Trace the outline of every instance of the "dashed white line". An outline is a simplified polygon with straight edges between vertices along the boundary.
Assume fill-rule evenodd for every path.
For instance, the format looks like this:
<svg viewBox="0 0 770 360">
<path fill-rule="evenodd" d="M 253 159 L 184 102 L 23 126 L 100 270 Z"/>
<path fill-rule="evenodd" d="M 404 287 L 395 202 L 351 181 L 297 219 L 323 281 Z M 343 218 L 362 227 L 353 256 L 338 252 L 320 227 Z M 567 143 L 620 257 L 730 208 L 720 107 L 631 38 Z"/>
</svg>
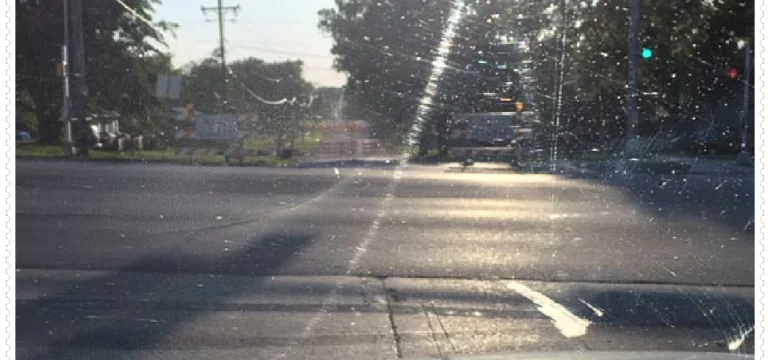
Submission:
<svg viewBox="0 0 770 360">
<path fill-rule="evenodd" d="M 355 247 L 355 252 L 349 261 L 346 270 L 346 275 L 350 276 L 358 265 L 361 259 L 366 253 L 370 244 L 376 237 L 380 227 L 381 221 L 384 217 L 387 209 L 394 196 L 396 184 L 402 177 L 402 170 L 399 166 L 394 172 L 393 177 L 385 193 L 375 217 L 366 234 L 359 245 Z M 321 309 L 318 312 L 306 325 L 301 337 L 304 338 L 308 337 L 315 327 L 320 321 L 324 315 L 328 313 L 331 309 L 331 304 L 335 301 L 342 286 L 342 280 L 338 279 L 334 287 L 323 301 Z M 271 358 L 278 359 L 287 357 L 287 352 L 283 352 Z M 335 167 L 335 173 L 338 171 Z"/>
</svg>

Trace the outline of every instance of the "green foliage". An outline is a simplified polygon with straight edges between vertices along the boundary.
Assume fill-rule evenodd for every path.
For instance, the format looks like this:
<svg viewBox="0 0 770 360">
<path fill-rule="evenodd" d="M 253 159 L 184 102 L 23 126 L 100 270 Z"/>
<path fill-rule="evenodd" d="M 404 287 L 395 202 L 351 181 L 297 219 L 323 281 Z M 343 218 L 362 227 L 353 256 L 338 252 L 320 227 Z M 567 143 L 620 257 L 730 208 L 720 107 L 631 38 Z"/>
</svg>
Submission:
<svg viewBox="0 0 770 360">
<path fill-rule="evenodd" d="M 425 87 L 431 70 L 431 63 L 449 12 L 451 0 L 384 0 L 336 1 L 336 8 L 320 10 L 319 28 L 330 35 L 334 40 L 332 52 L 335 56 L 335 68 L 348 74 L 348 81 L 345 87 L 347 104 L 344 116 L 348 118 L 367 119 L 384 135 L 402 133 L 412 125 L 420 99 L 424 96 Z"/>
<path fill-rule="evenodd" d="M 742 95 L 743 83 L 729 80 L 727 72 L 731 66 L 743 69 L 744 53 L 738 46 L 739 42 L 751 43 L 753 31 L 752 10 L 754 1 L 715 1 L 711 3 L 698 0 L 669 1 L 658 0 L 642 2 L 640 46 L 652 50 L 652 58 L 638 62 L 637 87 L 642 94 L 639 99 L 640 113 L 640 132 L 673 131 L 684 134 L 691 133 L 706 123 L 712 112 L 733 114 L 733 116 L 720 116 L 719 121 L 737 124 L 735 116 L 741 109 L 734 100 Z M 564 130 L 618 138 L 622 134 L 625 120 L 626 82 L 628 63 L 628 8 L 618 3 L 599 1 L 584 5 L 568 2 L 566 8 L 566 31 L 564 101 L 561 116 Z M 537 63 L 547 63 L 562 53 L 556 35 L 542 39 L 536 50 Z M 553 69 L 549 69 L 547 64 L 537 72 L 540 91 L 555 94 L 557 87 Z M 564 24 L 557 19 L 548 25 L 560 30 Z M 552 119 L 553 107 L 542 106 Z"/>
<path fill-rule="evenodd" d="M 484 110 L 480 93 L 502 89 L 506 96 L 520 98 L 528 94 L 535 99 L 526 106 L 552 125 L 560 118 L 558 134 L 568 133 L 584 142 L 610 142 L 622 137 L 626 115 L 626 84 L 628 64 L 628 8 L 625 2 L 548 0 L 533 2 L 514 0 L 464 1 L 458 5 L 451 1 L 363 0 L 338 0 L 334 9 L 321 10 L 319 27 L 335 40 L 336 67 L 350 75 L 346 90 L 349 103 L 347 115 L 372 120 L 393 130 L 408 131 L 415 120 L 417 103 L 428 94 L 431 99 L 419 139 L 421 144 L 429 148 L 440 146 L 453 112 Z M 654 56 L 638 64 L 637 89 L 644 94 L 640 98 L 640 131 L 671 130 L 691 134 L 713 113 L 723 122 L 736 124 L 743 83 L 753 79 L 730 80 L 726 72 L 731 66 L 743 70 L 744 54 L 741 45 L 753 43 L 753 0 L 677 1 L 654 0 L 641 2 L 640 47 L 648 48 Z M 515 63 L 532 60 L 533 87 L 526 90 L 518 67 L 503 76 L 484 65 L 494 63 L 501 34 L 529 42 L 528 53 L 513 55 Z M 438 54 L 436 50 L 452 6 L 462 13 L 449 55 Z M 447 63 L 440 79 L 426 92 L 431 63 L 440 57 Z M 513 83 L 510 88 L 501 87 L 502 82 Z M 641 48 L 634 55 L 641 57 Z"/>
<path fill-rule="evenodd" d="M 297 136 L 303 124 L 313 119 L 312 100 L 314 96 L 313 86 L 302 77 L 303 62 L 299 61 L 288 61 L 268 63 L 256 58 L 248 58 L 231 62 L 228 67 L 227 109 L 223 109 L 223 94 L 221 94 L 223 74 L 221 63 L 218 59 L 211 57 L 196 63 L 189 64 L 183 72 L 185 79 L 182 97 L 186 103 L 194 104 L 196 110 L 209 113 L 218 113 L 225 111 L 229 113 L 250 114 L 255 115 L 255 119 L 245 125 L 245 130 L 255 131 L 265 136 L 273 136 L 276 148 L 282 147 L 285 142 Z"/>
<path fill-rule="evenodd" d="M 336 119 L 343 114 L 340 113 L 344 98 L 343 89 L 334 87 L 321 87 L 316 90 L 314 100 L 311 106 L 311 112 L 313 115 L 313 121 L 327 121 Z"/>
<path fill-rule="evenodd" d="M 83 27 L 86 62 L 86 80 L 89 93 L 86 104 L 91 111 L 117 111 L 127 118 L 146 118 L 148 109 L 158 106 L 152 92 L 158 71 L 167 71 L 170 65 L 168 58 L 162 51 L 166 34 L 175 28 L 174 24 L 158 22 L 151 26 L 138 19 L 114 1 L 87 0 L 83 2 Z M 17 94 L 28 98 L 21 103 L 21 110 L 35 115 L 41 140 L 47 143 L 57 143 L 61 132 L 61 125 L 58 118 L 61 105 L 61 79 L 56 76 L 56 65 L 61 59 L 61 49 L 64 20 L 63 15 L 62 1 L 48 1 L 16 0 L 17 35 L 16 68 Z M 126 4 L 145 18 L 152 20 L 153 8 L 160 0 L 124 0 Z"/>
</svg>

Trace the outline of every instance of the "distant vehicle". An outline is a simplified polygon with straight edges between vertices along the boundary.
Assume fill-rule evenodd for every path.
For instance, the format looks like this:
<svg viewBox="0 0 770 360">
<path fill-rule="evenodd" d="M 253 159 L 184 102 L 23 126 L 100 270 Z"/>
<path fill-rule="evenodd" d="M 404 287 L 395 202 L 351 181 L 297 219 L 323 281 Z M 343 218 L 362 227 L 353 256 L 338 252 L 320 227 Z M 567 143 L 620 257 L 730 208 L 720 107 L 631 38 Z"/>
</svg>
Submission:
<svg viewBox="0 0 770 360">
<path fill-rule="evenodd" d="M 537 166 L 544 166 L 546 153 L 544 143 L 544 134 L 543 125 L 534 112 L 490 112 L 486 113 L 470 113 L 460 114 L 453 118 L 454 127 L 448 140 L 448 145 L 450 154 L 461 161 L 464 167 L 473 165 L 474 161 L 489 162 L 502 162 L 509 163 L 515 169 L 532 169 Z"/>
</svg>

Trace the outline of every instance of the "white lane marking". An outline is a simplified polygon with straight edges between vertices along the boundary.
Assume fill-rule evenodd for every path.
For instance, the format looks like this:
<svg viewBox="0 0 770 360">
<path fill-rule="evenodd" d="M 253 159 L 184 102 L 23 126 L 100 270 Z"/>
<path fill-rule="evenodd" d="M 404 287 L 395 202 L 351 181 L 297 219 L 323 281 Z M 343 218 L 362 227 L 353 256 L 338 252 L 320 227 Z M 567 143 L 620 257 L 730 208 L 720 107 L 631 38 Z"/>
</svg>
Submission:
<svg viewBox="0 0 770 360">
<path fill-rule="evenodd" d="M 381 208 L 378 212 L 375 219 L 372 223 L 369 230 L 360 245 L 356 247 L 356 251 L 353 257 L 349 260 L 348 264 L 348 268 L 346 270 L 346 275 L 350 275 L 357 266 L 360 260 L 367 251 L 369 245 L 375 238 L 380 226 L 380 221 L 385 215 L 384 203 Z"/>
<path fill-rule="evenodd" d="M 402 178 L 402 168 L 398 167 L 393 173 L 391 182 L 390 182 L 382 200 L 378 207 L 379 208 L 375 217 L 370 227 L 361 243 L 356 248 L 356 252 L 349 262 L 346 271 L 346 275 L 350 276 L 357 266 L 360 260 L 367 251 L 369 245 L 376 237 L 382 220 L 385 216 L 388 208 L 394 197 L 395 189 L 397 182 Z"/>
<path fill-rule="evenodd" d="M 733 340 L 728 343 L 728 349 L 731 351 L 737 351 L 746 339 L 748 335 L 752 333 L 754 330 L 754 326 L 752 326 L 752 327 L 744 331 L 738 336 Z"/>
<path fill-rule="evenodd" d="M 366 234 L 360 244 L 355 248 L 355 252 L 353 256 L 348 262 L 345 274 L 349 277 L 358 265 L 358 264 L 367 251 L 369 245 L 376 237 L 382 220 L 390 203 L 394 199 L 395 188 L 402 175 L 402 166 L 394 171 L 392 179 L 379 206 L 376 216 Z M 300 338 L 308 338 L 315 327 L 319 323 L 323 316 L 331 310 L 331 305 L 335 303 L 343 284 L 341 279 L 338 279 L 335 286 L 325 298 L 322 303 L 322 307 L 314 317 L 308 321 Z M 292 348 L 275 355 L 271 359 L 273 360 L 285 358 L 292 349 Z"/>
<path fill-rule="evenodd" d="M 585 319 L 579 317 L 570 312 L 567 308 L 551 299 L 545 295 L 534 290 L 516 281 L 510 281 L 505 285 L 510 289 L 525 297 L 537 305 L 540 312 L 550 318 L 556 328 L 566 337 L 571 338 L 585 335 L 587 329 L 591 322 Z"/>
<path fill-rule="evenodd" d="M 550 220 L 562 219 L 571 218 L 575 218 L 587 216 L 586 214 L 580 214 L 575 213 L 571 214 L 550 214 L 549 217 Z"/>
<path fill-rule="evenodd" d="M 577 299 L 583 304 L 590 309 L 599 317 L 603 317 L 604 312 L 600 309 L 597 307 L 596 307 L 582 299 Z"/>
<path fill-rule="evenodd" d="M 588 213 L 590 212 L 582 213 L 553 213 L 548 216 L 549 220 L 570 219 L 570 218 L 593 217 L 597 215 L 606 216 L 612 214 L 606 211 L 602 211 L 597 213 Z"/>
</svg>

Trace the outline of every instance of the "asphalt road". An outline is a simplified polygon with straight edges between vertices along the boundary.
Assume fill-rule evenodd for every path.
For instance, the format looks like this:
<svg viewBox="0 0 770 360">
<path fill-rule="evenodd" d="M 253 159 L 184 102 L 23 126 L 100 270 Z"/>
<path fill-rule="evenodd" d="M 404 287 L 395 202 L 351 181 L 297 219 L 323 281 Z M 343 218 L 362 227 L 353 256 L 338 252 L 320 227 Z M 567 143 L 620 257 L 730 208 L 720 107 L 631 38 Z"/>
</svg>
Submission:
<svg viewBox="0 0 770 360">
<path fill-rule="evenodd" d="M 563 350 L 632 350 L 753 351 L 753 178 L 731 177 L 643 175 L 624 179 L 597 179 L 575 174 L 516 174 L 499 167 L 481 165 L 462 173 L 453 165 L 416 166 L 321 164 L 296 168 L 254 168 L 40 161 L 18 161 L 17 166 L 17 342 L 20 358 L 389 358 L 506 351 Z"/>
</svg>

